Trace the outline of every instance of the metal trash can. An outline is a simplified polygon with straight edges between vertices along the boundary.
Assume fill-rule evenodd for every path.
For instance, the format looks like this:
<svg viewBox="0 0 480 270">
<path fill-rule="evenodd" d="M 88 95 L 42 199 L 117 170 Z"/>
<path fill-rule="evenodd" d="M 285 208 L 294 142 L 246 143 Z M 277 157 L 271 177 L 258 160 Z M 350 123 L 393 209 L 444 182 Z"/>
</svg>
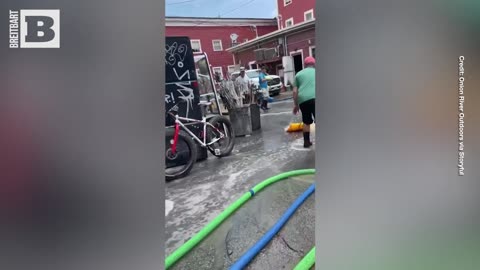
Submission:
<svg viewBox="0 0 480 270">
<path fill-rule="evenodd" d="M 260 115 L 261 115 L 259 106 L 256 104 L 251 104 L 250 107 L 251 120 L 252 130 L 253 131 L 261 129 L 261 119 Z"/>
<path fill-rule="evenodd" d="M 252 122 L 250 110 L 250 106 L 247 106 L 239 108 L 229 109 L 229 116 L 236 136 L 240 136 L 251 135 L 252 131 Z"/>
</svg>

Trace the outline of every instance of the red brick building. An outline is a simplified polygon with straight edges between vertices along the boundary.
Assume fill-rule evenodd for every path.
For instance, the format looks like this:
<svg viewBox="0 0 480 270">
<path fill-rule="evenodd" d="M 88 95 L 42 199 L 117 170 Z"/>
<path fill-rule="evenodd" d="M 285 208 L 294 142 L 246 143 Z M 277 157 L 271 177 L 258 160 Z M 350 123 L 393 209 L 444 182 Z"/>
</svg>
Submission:
<svg viewBox="0 0 480 270">
<path fill-rule="evenodd" d="M 190 37 L 194 51 L 205 52 L 209 59 L 213 73 L 218 72 L 223 76 L 232 71 L 237 63 L 235 61 L 232 54 L 225 49 L 244 43 L 263 35 L 276 31 L 278 28 L 276 19 L 248 19 L 226 18 L 204 18 L 182 17 L 166 17 L 166 36 L 186 36 Z"/>
<path fill-rule="evenodd" d="M 279 29 L 275 31 L 227 49 L 227 50 L 233 54 L 236 63 L 249 68 L 254 68 L 260 65 L 264 65 L 268 67 L 270 74 L 277 74 L 284 78 L 284 82 L 287 86 L 294 76 L 294 74 L 304 68 L 304 58 L 308 56 L 315 56 L 315 19 L 314 14 L 315 0 L 277 0 L 278 12 L 277 21 Z"/>
<path fill-rule="evenodd" d="M 315 0 L 276 0 L 278 13 L 277 17 L 278 21 L 278 28 L 281 29 L 297 24 L 314 19 Z"/>
</svg>

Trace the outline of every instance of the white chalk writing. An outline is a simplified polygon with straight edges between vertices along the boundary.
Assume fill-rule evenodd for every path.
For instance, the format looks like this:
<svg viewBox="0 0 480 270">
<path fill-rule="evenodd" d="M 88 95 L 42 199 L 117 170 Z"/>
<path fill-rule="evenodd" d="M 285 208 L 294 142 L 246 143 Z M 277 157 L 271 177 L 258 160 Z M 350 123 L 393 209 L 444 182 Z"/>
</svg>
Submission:
<svg viewBox="0 0 480 270">
<path fill-rule="evenodd" d="M 174 74 L 175 72 L 176 77 L 178 80 L 182 80 L 186 75 L 187 77 L 187 79 L 190 80 L 190 71 L 188 70 L 186 70 L 180 77 L 176 69 L 174 68 L 173 67 Z"/>
<path fill-rule="evenodd" d="M 189 88 L 187 85 L 180 83 L 175 84 L 179 87 L 181 87 L 176 91 L 181 95 L 177 97 L 187 103 L 186 112 L 186 116 L 184 117 L 189 117 L 190 107 L 193 111 L 193 106 L 194 94 L 193 89 Z"/>
<path fill-rule="evenodd" d="M 183 61 L 184 62 L 187 52 L 188 48 L 186 44 L 182 44 L 179 46 L 176 41 L 170 45 L 166 45 L 166 63 L 171 66 L 175 66 L 176 65 L 182 69 L 184 65 Z"/>
<path fill-rule="evenodd" d="M 176 107 L 182 102 L 186 103 L 185 117 L 189 117 L 191 111 L 193 111 L 194 92 L 191 86 L 191 77 L 193 74 L 194 70 L 189 70 L 195 67 L 188 67 L 185 62 L 188 53 L 189 47 L 185 44 L 174 42 L 165 47 L 166 51 L 165 60 L 168 71 L 167 74 L 172 74 L 171 71 L 175 74 L 175 78 L 170 78 L 170 84 L 175 84 L 176 88 L 174 91 L 169 94 L 165 95 L 165 100 L 166 104 L 175 104 Z"/>
<path fill-rule="evenodd" d="M 171 103 L 175 103 L 175 99 L 173 93 L 172 93 L 165 95 L 165 103 L 169 104 Z"/>
</svg>

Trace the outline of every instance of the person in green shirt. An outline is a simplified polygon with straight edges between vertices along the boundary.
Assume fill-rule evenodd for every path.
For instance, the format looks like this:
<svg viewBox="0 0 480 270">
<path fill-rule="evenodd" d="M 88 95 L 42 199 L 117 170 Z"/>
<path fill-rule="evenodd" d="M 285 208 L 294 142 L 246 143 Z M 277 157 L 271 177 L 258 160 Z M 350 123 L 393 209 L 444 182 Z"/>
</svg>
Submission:
<svg viewBox="0 0 480 270">
<path fill-rule="evenodd" d="M 294 87 L 293 92 L 294 106 L 293 113 L 297 114 L 300 109 L 302 114 L 304 142 L 304 147 L 309 148 L 312 144 L 310 137 L 310 125 L 314 123 L 315 113 L 315 59 L 312 57 L 307 57 L 304 62 L 305 64 L 305 69 L 297 73 L 293 85 Z"/>
</svg>

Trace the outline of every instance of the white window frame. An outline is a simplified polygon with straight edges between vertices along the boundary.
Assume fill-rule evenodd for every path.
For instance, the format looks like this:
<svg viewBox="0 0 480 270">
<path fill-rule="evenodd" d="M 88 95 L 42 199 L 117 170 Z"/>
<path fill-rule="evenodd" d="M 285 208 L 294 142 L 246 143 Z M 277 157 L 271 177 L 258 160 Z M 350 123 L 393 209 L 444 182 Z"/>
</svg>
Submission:
<svg viewBox="0 0 480 270">
<path fill-rule="evenodd" d="M 316 46 L 314 44 L 313 46 L 309 46 L 309 56 L 313 57 L 312 52 L 313 52 L 313 48 L 314 50 Z"/>
<path fill-rule="evenodd" d="M 292 4 L 293 0 L 284 0 L 284 6 L 288 6 L 288 5 Z"/>
<path fill-rule="evenodd" d="M 223 79 L 224 78 L 223 71 L 222 67 L 220 66 L 216 67 L 212 67 L 212 75 L 215 76 L 215 70 L 218 69 L 219 69 L 220 79 Z"/>
<path fill-rule="evenodd" d="M 300 49 L 296 51 L 292 51 L 290 52 L 290 56 L 292 56 L 293 58 L 294 55 L 301 54 L 302 64 L 302 69 L 306 68 L 305 67 L 304 62 L 304 53 L 303 49 Z M 294 65 L 294 62 L 293 63 Z"/>
<path fill-rule="evenodd" d="M 216 39 L 212 40 L 213 51 L 217 52 L 219 51 L 223 51 L 223 44 L 221 39 Z M 215 46 L 215 42 L 219 42 L 220 44 L 220 50 L 216 50 Z"/>
<path fill-rule="evenodd" d="M 228 65 L 227 68 L 228 72 L 231 73 L 235 72 L 235 69 L 236 65 Z"/>
<path fill-rule="evenodd" d="M 311 9 L 304 12 L 304 21 L 310 21 L 315 19 L 314 15 L 314 11 L 315 10 Z M 307 20 L 307 15 L 310 14 L 311 14 L 312 17 L 311 20 Z"/>
<path fill-rule="evenodd" d="M 294 21 L 293 17 L 288 19 L 285 21 L 285 27 L 288 28 L 286 27 L 292 27 L 294 25 Z M 291 24 L 292 25 L 288 26 L 288 22 L 291 22 Z"/>
<path fill-rule="evenodd" d="M 193 51 L 193 44 L 194 42 L 198 42 L 199 48 L 199 52 L 203 52 L 201 44 L 201 41 L 198 39 L 191 39 L 191 43 L 192 49 Z"/>
<path fill-rule="evenodd" d="M 254 64 L 258 66 L 256 67 L 259 68 L 257 63 L 255 62 L 257 61 L 251 61 L 248 63 L 249 69 L 253 69 L 253 67 L 252 67 Z"/>
</svg>

